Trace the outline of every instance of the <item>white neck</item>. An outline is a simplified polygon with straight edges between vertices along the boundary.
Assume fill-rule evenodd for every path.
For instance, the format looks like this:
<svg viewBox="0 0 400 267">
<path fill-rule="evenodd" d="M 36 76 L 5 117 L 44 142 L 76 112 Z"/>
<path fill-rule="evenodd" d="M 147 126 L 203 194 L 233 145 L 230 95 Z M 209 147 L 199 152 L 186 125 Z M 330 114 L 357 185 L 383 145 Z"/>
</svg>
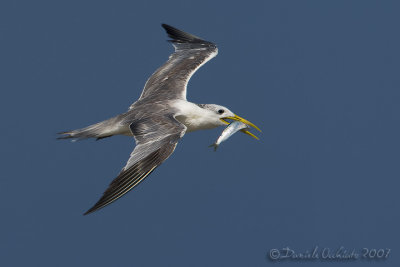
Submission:
<svg viewBox="0 0 400 267">
<path fill-rule="evenodd" d="M 175 118 L 187 127 L 187 132 L 206 129 L 210 129 L 215 128 L 219 126 L 224 125 L 215 113 L 209 110 L 202 108 L 195 104 L 187 101 L 182 100 L 174 103 L 174 107 L 179 110 Z"/>
</svg>

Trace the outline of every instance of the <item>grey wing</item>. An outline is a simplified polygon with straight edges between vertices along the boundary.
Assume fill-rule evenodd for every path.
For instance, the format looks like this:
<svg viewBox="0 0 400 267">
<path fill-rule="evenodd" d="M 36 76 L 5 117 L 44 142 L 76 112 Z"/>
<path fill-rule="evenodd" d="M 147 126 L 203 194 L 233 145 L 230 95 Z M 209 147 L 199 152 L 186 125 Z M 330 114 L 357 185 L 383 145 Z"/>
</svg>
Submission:
<svg viewBox="0 0 400 267">
<path fill-rule="evenodd" d="M 186 88 L 189 80 L 194 73 L 205 63 L 217 55 L 218 50 L 215 44 L 204 40 L 191 34 L 187 33 L 165 24 L 161 24 L 168 34 L 168 36 L 173 39 L 169 41 L 175 46 L 175 52 L 170 56 L 168 61 L 158 69 L 156 71 L 148 80 L 139 99 L 151 97 L 163 100 L 168 99 L 182 99 L 186 100 Z"/>
<path fill-rule="evenodd" d="M 125 194 L 137 185 L 151 173 L 157 167 L 172 154 L 179 140 L 184 134 L 186 130 L 185 126 L 177 121 L 172 116 L 168 117 L 160 116 L 158 117 L 151 117 L 142 119 L 132 124 L 130 127 L 137 144 L 130 157 L 126 165 L 115 179 L 111 183 L 103 195 L 95 205 L 87 211 L 84 215 L 94 212 L 102 208 L 116 200 Z"/>
</svg>

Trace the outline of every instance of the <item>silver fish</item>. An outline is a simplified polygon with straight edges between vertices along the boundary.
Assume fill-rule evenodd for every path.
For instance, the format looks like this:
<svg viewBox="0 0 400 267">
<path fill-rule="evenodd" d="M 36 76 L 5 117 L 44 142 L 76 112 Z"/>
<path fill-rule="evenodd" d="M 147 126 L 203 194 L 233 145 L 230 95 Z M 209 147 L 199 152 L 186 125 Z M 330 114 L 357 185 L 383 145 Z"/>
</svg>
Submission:
<svg viewBox="0 0 400 267">
<path fill-rule="evenodd" d="M 219 145 L 226 140 L 232 136 L 232 135 L 241 130 L 243 132 L 257 139 L 259 139 L 257 137 L 252 134 L 248 131 L 247 131 L 249 128 L 249 126 L 239 121 L 235 121 L 231 123 L 230 123 L 224 130 L 214 144 L 210 145 L 210 147 L 214 147 L 214 151 L 216 151 Z"/>
</svg>

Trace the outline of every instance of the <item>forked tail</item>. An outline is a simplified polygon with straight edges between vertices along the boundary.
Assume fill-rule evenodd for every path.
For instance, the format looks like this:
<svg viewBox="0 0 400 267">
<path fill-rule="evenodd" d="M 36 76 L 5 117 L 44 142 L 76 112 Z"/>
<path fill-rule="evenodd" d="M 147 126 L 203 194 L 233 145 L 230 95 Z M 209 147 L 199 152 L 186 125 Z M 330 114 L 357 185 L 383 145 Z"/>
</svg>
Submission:
<svg viewBox="0 0 400 267">
<path fill-rule="evenodd" d="M 90 138 L 95 138 L 98 140 L 103 138 L 110 137 L 118 133 L 119 125 L 117 117 L 97 123 L 84 128 L 68 131 L 57 133 L 64 136 L 59 137 L 56 139 L 71 139 L 80 140 Z"/>
</svg>

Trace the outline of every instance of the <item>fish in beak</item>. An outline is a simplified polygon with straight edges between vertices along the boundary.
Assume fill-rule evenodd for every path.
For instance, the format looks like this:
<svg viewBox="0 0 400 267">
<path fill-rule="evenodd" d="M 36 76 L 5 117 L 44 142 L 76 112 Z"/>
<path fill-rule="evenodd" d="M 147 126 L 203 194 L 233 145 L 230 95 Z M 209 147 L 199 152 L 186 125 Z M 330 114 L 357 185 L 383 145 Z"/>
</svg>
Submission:
<svg viewBox="0 0 400 267">
<path fill-rule="evenodd" d="M 237 115 L 232 116 L 234 117 L 227 117 L 221 118 L 221 121 L 227 124 L 231 124 L 225 119 L 228 119 L 241 122 L 254 128 L 261 132 L 261 130 L 255 125 L 249 121 Z M 260 139 L 254 135 L 247 130 L 243 129 L 242 132 L 258 140 Z"/>
</svg>

